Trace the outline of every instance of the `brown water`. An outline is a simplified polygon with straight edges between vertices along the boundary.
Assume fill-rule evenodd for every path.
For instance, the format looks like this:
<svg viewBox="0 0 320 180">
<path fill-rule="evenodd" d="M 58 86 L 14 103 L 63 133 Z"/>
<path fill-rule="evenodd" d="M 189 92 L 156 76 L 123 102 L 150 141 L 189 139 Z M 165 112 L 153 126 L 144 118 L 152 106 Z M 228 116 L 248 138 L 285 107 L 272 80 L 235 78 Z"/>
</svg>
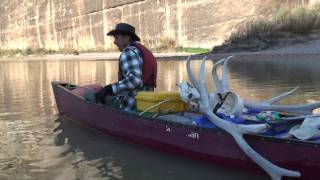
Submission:
<svg viewBox="0 0 320 180">
<path fill-rule="evenodd" d="M 90 83 L 96 83 L 107 84 L 113 82 L 117 77 L 117 61 L 30 61 L 26 62 L 0 62 L 0 179 L 69 179 L 124 179 L 128 180 L 173 179 L 177 180 L 197 179 L 267 179 L 263 177 L 211 165 L 201 161 L 196 161 L 161 152 L 115 138 L 97 133 L 77 125 L 58 116 L 50 83 L 54 80 L 70 82 L 82 85 Z M 288 90 L 296 86 L 300 86 L 299 90 L 292 96 L 282 103 L 302 103 L 320 100 L 320 88 L 319 73 L 320 62 L 304 60 L 297 61 L 289 60 L 263 60 L 259 61 L 232 61 L 229 66 L 230 74 L 231 88 L 245 98 L 253 100 L 261 100 Z M 186 79 L 185 61 L 160 61 L 159 65 L 158 90 L 177 90 L 175 83 Z M 208 63 L 208 73 L 207 77 L 209 89 L 213 89 L 211 74 L 212 63 Z M 200 61 L 194 61 L 192 66 L 197 75 Z"/>
</svg>

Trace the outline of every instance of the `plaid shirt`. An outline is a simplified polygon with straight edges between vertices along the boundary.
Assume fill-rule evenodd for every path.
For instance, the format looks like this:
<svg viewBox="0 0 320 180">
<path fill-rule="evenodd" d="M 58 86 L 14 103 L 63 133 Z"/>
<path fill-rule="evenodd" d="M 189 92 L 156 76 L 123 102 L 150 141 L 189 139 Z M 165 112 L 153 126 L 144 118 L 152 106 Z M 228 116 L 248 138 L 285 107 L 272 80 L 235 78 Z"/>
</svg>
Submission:
<svg viewBox="0 0 320 180">
<path fill-rule="evenodd" d="M 129 46 L 124 49 L 120 55 L 119 62 L 119 68 L 121 68 L 122 75 L 123 79 L 113 84 L 112 85 L 113 93 L 118 96 L 120 97 L 120 99 L 121 103 L 120 108 L 125 111 L 130 111 L 135 110 L 136 106 L 136 102 L 135 97 L 137 94 L 138 90 L 142 89 L 143 84 L 142 77 L 142 72 L 143 62 L 142 55 L 140 51 L 140 50 L 133 46 Z"/>
</svg>

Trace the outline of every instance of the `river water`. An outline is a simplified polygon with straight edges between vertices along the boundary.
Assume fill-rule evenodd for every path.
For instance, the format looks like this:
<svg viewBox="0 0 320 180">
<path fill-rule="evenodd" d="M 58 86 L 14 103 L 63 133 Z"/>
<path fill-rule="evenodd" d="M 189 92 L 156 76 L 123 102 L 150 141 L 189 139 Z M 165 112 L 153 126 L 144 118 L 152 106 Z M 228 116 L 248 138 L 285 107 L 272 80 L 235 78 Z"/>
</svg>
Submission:
<svg viewBox="0 0 320 180">
<path fill-rule="evenodd" d="M 267 179 L 267 177 L 229 169 L 169 154 L 98 133 L 77 125 L 59 116 L 55 106 L 54 98 L 50 82 L 54 80 L 69 82 L 82 85 L 92 83 L 108 84 L 117 79 L 117 61 L 40 61 L 0 62 L 0 179 L 16 180 L 35 179 L 65 179 L 69 180 L 84 179 L 116 179 L 135 180 L 172 179 L 176 180 L 197 179 L 207 180 L 216 179 Z M 238 92 L 244 99 L 255 100 L 262 100 L 299 86 L 301 88 L 293 95 L 280 103 L 299 104 L 320 100 L 319 62 L 306 59 L 300 60 L 273 60 L 267 59 L 258 61 L 246 60 L 232 60 L 229 65 L 231 90 Z M 187 80 L 185 65 L 185 61 L 159 61 L 158 91 L 167 90 L 177 90 L 176 82 Z M 211 91 L 214 88 L 211 75 L 212 63 L 207 63 L 207 75 L 208 87 Z M 192 68 L 197 75 L 201 61 L 193 61 Z"/>
</svg>

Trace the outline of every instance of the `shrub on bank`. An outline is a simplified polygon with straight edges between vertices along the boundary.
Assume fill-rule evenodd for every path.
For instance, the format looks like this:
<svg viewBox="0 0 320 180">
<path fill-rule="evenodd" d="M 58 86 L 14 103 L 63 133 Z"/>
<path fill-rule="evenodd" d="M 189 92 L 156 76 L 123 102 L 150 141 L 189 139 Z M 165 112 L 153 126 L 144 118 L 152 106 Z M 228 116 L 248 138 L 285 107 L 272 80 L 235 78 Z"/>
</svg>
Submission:
<svg viewBox="0 0 320 180">
<path fill-rule="evenodd" d="M 165 38 L 161 38 L 159 41 L 159 42 L 154 49 L 156 51 L 161 51 L 159 52 L 163 51 L 174 50 L 176 46 L 176 43 L 174 39 L 167 37 L 163 37 Z"/>
<path fill-rule="evenodd" d="M 76 50 L 68 49 L 64 49 L 58 50 L 39 48 L 35 49 L 29 48 L 25 48 L 27 49 L 0 49 L 0 56 L 3 57 L 21 56 L 35 55 L 39 56 L 53 54 L 78 54 L 80 53 Z"/>
<path fill-rule="evenodd" d="M 253 44 L 257 42 L 266 47 L 265 43 L 267 44 L 279 38 L 285 38 L 304 35 L 307 35 L 316 30 L 320 30 L 320 5 L 316 5 L 312 7 L 301 6 L 294 8 L 284 8 L 270 18 L 258 19 L 250 21 L 246 23 L 242 26 L 238 28 L 238 30 L 231 34 L 229 38 L 225 42 L 222 46 L 216 47 L 212 51 L 218 51 L 222 49 L 227 49 L 223 47 L 232 44 L 241 43 L 241 46 L 247 46 L 242 44 L 245 42 L 251 45 L 256 48 Z M 236 48 L 235 45 L 233 48 Z"/>
<path fill-rule="evenodd" d="M 201 48 L 184 47 L 183 47 L 180 47 L 176 48 L 176 51 L 181 52 L 193 53 L 198 54 L 204 54 L 209 52 L 210 51 L 209 49 Z"/>
</svg>

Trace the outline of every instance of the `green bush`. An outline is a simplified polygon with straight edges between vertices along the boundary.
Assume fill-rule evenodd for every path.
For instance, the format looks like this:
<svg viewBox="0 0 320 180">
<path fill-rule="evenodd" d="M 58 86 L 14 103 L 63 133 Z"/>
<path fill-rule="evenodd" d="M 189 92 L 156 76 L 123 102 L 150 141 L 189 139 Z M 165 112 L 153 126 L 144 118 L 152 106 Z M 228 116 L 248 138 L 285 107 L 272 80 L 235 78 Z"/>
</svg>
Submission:
<svg viewBox="0 0 320 180">
<path fill-rule="evenodd" d="M 26 56 L 27 55 L 33 54 L 33 52 L 31 48 L 27 48 L 25 52 Z"/>
</svg>

